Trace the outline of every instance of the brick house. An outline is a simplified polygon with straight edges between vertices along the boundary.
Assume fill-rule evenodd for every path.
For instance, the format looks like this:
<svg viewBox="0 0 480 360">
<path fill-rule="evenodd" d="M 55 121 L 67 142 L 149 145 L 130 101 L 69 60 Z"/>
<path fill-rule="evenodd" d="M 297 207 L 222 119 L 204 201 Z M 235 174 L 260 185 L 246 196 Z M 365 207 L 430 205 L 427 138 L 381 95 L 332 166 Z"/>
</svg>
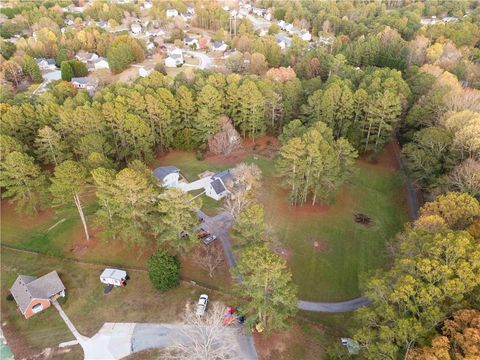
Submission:
<svg viewBox="0 0 480 360">
<path fill-rule="evenodd" d="M 18 276 L 11 288 L 10 291 L 17 304 L 19 310 L 27 319 L 36 314 L 51 306 L 52 302 L 65 295 L 65 288 L 56 271 L 53 271 L 39 278 L 32 276 L 22 275 Z"/>
</svg>

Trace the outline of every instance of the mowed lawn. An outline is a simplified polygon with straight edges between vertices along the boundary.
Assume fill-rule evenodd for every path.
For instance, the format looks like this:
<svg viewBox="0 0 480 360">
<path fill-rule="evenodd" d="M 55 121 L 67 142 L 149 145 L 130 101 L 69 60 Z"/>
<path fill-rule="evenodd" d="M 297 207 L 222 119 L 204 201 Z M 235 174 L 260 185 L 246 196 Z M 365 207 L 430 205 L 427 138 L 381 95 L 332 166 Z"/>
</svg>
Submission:
<svg viewBox="0 0 480 360">
<path fill-rule="evenodd" d="M 281 186 L 281 180 L 275 176 L 274 163 L 259 157 L 249 159 L 263 169 L 265 190 L 262 195 L 262 200 L 265 205 L 266 219 L 274 239 L 274 246 L 287 260 L 292 270 L 294 281 L 299 287 L 299 297 L 304 300 L 319 301 L 335 301 L 349 299 L 360 295 L 359 284 L 361 273 L 384 267 L 388 262 L 389 256 L 386 249 L 386 244 L 403 226 L 408 219 L 402 176 L 391 166 L 386 166 L 382 163 L 375 165 L 362 160 L 357 161 L 355 174 L 349 183 L 341 188 L 333 206 L 317 205 L 291 206 L 288 202 L 288 191 Z M 364 213 L 372 219 L 372 223 L 367 226 L 354 223 L 354 213 Z"/>
<path fill-rule="evenodd" d="M 153 288 L 146 272 L 130 271 L 130 281 L 126 287 L 113 289 L 109 295 L 103 295 L 103 286 L 99 280 L 99 275 L 103 268 L 99 266 L 87 265 L 55 258 L 29 254 L 2 248 L 1 277 L 1 286 L 2 300 L 1 304 L 2 322 L 6 322 L 5 333 L 18 357 L 23 356 L 30 357 L 48 347 L 56 348 L 60 342 L 72 340 L 72 336 L 55 308 L 51 307 L 27 320 L 17 312 L 15 302 L 6 300 L 8 290 L 19 274 L 41 276 L 53 270 L 57 271 L 67 289 L 67 298 L 59 300 L 63 308 L 82 335 L 93 336 L 105 322 L 177 322 L 187 302 L 195 302 L 203 289 L 183 283 L 178 288 L 162 293 Z M 230 301 L 216 292 L 208 292 L 212 300 Z"/>
</svg>

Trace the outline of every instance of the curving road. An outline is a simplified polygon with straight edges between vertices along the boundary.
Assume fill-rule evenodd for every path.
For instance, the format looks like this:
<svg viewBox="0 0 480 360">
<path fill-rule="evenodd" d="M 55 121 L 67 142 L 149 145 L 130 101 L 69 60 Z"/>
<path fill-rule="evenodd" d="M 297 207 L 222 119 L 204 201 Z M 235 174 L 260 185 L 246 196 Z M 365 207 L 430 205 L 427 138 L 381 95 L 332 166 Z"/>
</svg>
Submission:
<svg viewBox="0 0 480 360">
<path fill-rule="evenodd" d="M 199 64 L 197 65 L 191 65 L 197 67 L 200 69 L 206 69 L 212 66 L 213 62 L 213 59 L 206 54 L 202 52 L 198 51 L 194 51 L 193 50 L 189 51 L 184 52 L 189 55 L 193 56 L 199 59 Z"/>
<path fill-rule="evenodd" d="M 197 214 L 204 222 L 204 224 L 221 242 L 226 258 L 229 267 L 233 267 L 237 264 L 232 250 L 229 235 L 230 229 L 233 224 L 233 217 L 226 211 L 212 217 L 209 216 L 200 210 L 198 209 Z M 314 302 L 299 300 L 297 306 L 301 310 L 318 312 L 335 313 L 349 312 L 368 305 L 372 302 L 364 296 L 349 300 L 338 302 Z M 242 280 L 237 278 L 237 283 Z"/>
</svg>

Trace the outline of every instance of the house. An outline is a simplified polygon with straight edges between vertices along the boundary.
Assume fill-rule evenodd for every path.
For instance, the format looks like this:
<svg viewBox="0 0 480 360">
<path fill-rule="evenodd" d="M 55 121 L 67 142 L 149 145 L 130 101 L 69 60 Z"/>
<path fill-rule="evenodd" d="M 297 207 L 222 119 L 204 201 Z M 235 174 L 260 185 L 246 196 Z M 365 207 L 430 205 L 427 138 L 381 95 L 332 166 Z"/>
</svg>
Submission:
<svg viewBox="0 0 480 360">
<path fill-rule="evenodd" d="M 298 34 L 298 35 L 302 40 L 307 41 L 311 41 L 312 37 L 309 31 L 305 30 L 301 30 Z"/>
<path fill-rule="evenodd" d="M 142 28 L 141 25 L 135 22 L 133 23 L 132 23 L 130 27 L 131 31 L 134 35 L 137 35 L 141 33 L 142 32 Z"/>
<path fill-rule="evenodd" d="M 160 29 L 151 29 L 145 32 L 147 33 L 144 33 L 148 36 L 155 36 L 153 37 L 160 36 L 164 36 L 166 32 Z"/>
<path fill-rule="evenodd" d="M 283 30 L 285 30 L 285 26 L 288 24 L 283 20 L 279 20 L 277 24 L 278 24 L 279 27 Z"/>
<path fill-rule="evenodd" d="M 295 30 L 294 26 L 292 25 L 294 24 L 286 24 L 285 28 L 284 30 L 290 34 L 294 32 Z"/>
<path fill-rule="evenodd" d="M 56 66 L 55 59 L 49 58 L 35 58 L 35 61 L 39 67 L 42 72 L 45 71 L 51 71 L 56 69 Z"/>
<path fill-rule="evenodd" d="M 193 7 L 189 6 L 186 11 L 187 15 L 192 16 L 195 14 L 195 9 Z"/>
<path fill-rule="evenodd" d="M 266 29 L 260 29 L 258 33 L 259 36 L 262 37 L 267 35 L 268 34 L 268 30 Z"/>
<path fill-rule="evenodd" d="M 109 65 L 107 59 L 106 59 L 103 57 L 98 57 L 96 60 L 92 61 L 93 66 L 95 70 L 104 69 L 109 69 Z"/>
<path fill-rule="evenodd" d="M 279 45 L 282 50 L 286 48 L 291 46 L 291 39 L 287 37 L 280 34 L 277 34 L 275 37 L 278 45 Z"/>
<path fill-rule="evenodd" d="M 460 20 L 456 17 L 448 16 L 442 19 L 444 23 L 457 22 Z"/>
<path fill-rule="evenodd" d="M 223 52 L 227 50 L 228 49 L 228 45 L 222 41 L 223 42 L 219 42 L 217 41 L 213 43 L 213 47 L 212 50 L 214 51 Z"/>
<path fill-rule="evenodd" d="M 153 171 L 153 175 L 158 179 L 162 182 L 161 183 L 162 187 L 170 188 L 171 187 L 175 187 L 178 185 L 180 176 L 180 171 L 177 167 L 173 166 L 163 166 L 157 168 Z"/>
<path fill-rule="evenodd" d="M 252 10 L 253 14 L 260 17 L 263 17 L 265 13 L 265 10 L 261 8 L 257 8 L 255 6 Z"/>
<path fill-rule="evenodd" d="M 327 45 L 327 46 L 332 44 L 334 39 L 331 37 L 319 36 L 318 41 L 319 44 L 323 45 Z"/>
<path fill-rule="evenodd" d="M 175 9 L 167 9 L 166 12 L 166 17 L 169 18 L 173 18 L 178 16 L 179 14 L 177 10 Z"/>
<path fill-rule="evenodd" d="M 99 58 L 100 57 L 96 54 L 83 51 L 79 51 L 75 56 L 76 59 L 80 61 L 85 63 L 92 62 Z"/>
<path fill-rule="evenodd" d="M 147 51 L 151 52 L 155 49 L 155 45 L 154 43 L 149 41 L 146 45 Z"/>
<path fill-rule="evenodd" d="M 142 6 L 143 8 L 143 9 L 147 10 L 152 8 L 153 4 L 151 2 L 147 1 L 145 1 Z"/>
<path fill-rule="evenodd" d="M 51 306 L 52 303 L 60 297 L 65 297 L 65 288 L 56 271 L 53 271 L 39 278 L 32 276 L 22 275 L 18 276 L 11 288 L 10 291 L 18 307 L 18 309 L 27 319 L 36 314 Z"/>
<path fill-rule="evenodd" d="M 109 285 L 120 286 L 125 286 L 128 278 L 127 272 L 123 270 L 108 268 L 107 268 L 101 273 L 100 278 L 101 283 Z"/>
<path fill-rule="evenodd" d="M 138 71 L 138 75 L 141 77 L 148 77 L 154 69 L 154 65 L 149 65 L 151 66 L 146 66 L 140 67 Z"/>
<path fill-rule="evenodd" d="M 435 25 L 437 22 L 437 17 L 435 16 L 430 17 L 432 18 L 421 18 L 420 23 L 423 25 Z"/>
<path fill-rule="evenodd" d="M 273 15 L 272 17 L 272 13 L 266 12 L 263 17 L 264 17 L 264 19 L 268 21 L 272 21 Z"/>
<path fill-rule="evenodd" d="M 195 49 L 197 49 L 199 48 L 199 44 L 198 39 L 190 37 L 186 37 L 182 40 L 184 40 L 184 44 L 191 47 Z"/>
<path fill-rule="evenodd" d="M 210 197 L 218 201 L 219 200 L 226 196 L 229 192 L 226 186 L 227 182 L 232 178 L 231 170 L 229 169 L 216 174 L 211 177 L 211 181 L 205 188 L 205 194 Z"/>
<path fill-rule="evenodd" d="M 74 87 L 78 89 L 82 89 L 87 90 L 92 96 L 95 91 L 97 87 L 98 83 L 95 79 L 86 77 L 75 77 L 71 79 L 71 82 Z"/>
<path fill-rule="evenodd" d="M 165 60 L 165 66 L 168 67 L 178 67 L 182 66 L 184 62 L 183 58 L 183 54 L 181 49 L 174 49 Z"/>
</svg>

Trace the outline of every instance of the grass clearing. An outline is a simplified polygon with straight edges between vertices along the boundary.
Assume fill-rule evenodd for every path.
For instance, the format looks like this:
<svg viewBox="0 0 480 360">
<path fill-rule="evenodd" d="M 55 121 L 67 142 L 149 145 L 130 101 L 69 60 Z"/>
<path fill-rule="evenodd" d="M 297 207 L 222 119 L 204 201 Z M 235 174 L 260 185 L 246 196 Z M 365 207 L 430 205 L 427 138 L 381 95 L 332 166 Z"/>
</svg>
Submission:
<svg viewBox="0 0 480 360">
<path fill-rule="evenodd" d="M 384 267 L 387 263 L 386 243 L 399 231 L 408 219 L 404 195 L 404 185 L 399 173 L 383 164 L 371 164 L 361 160 L 357 161 L 355 173 L 349 184 L 345 185 L 338 193 L 335 203 L 331 206 L 319 204 L 314 207 L 307 205 L 292 207 L 288 202 L 288 191 L 282 187 L 280 179 L 274 176 L 274 162 L 257 156 L 257 160 L 251 157 L 247 161 L 256 163 L 262 170 L 264 177 L 264 187 L 269 190 L 263 193 L 261 199 L 265 206 L 266 221 L 273 228 L 274 244 L 288 255 L 287 259 L 292 271 L 294 280 L 299 287 L 299 295 L 301 299 L 315 301 L 337 301 L 353 298 L 360 295 L 359 278 L 363 272 Z M 358 212 L 366 214 L 373 219 L 372 225 L 366 226 L 355 223 L 353 215 Z"/>
</svg>

